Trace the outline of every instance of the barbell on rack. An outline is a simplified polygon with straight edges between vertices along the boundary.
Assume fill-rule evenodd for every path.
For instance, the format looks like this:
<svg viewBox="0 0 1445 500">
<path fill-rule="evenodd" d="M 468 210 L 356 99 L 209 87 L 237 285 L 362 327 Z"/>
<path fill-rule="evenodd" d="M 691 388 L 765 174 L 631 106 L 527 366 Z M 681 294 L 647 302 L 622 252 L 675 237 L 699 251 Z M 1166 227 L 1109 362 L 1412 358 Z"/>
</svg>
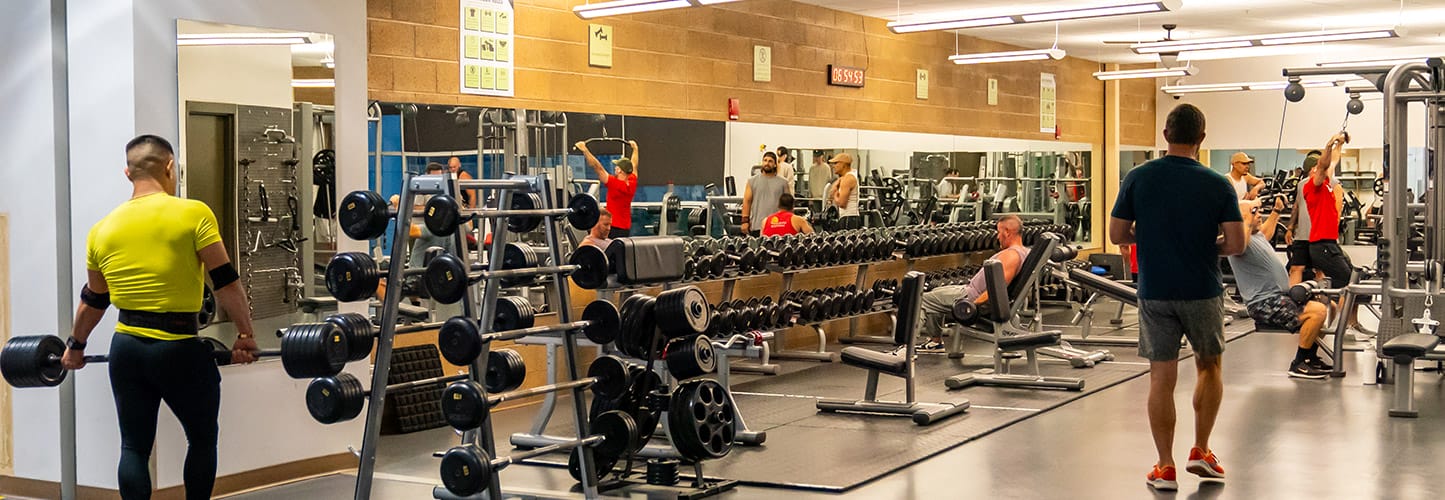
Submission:
<svg viewBox="0 0 1445 500">
<path fill-rule="evenodd" d="M 440 236 L 448 236 L 454 233 L 458 227 L 477 218 L 507 218 L 509 231 L 517 233 L 529 232 L 539 227 L 544 217 L 565 217 L 573 228 L 584 231 L 590 230 L 597 223 L 601 210 L 598 201 L 587 193 L 574 194 L 569 200 L 566 208 L 544 209 L 542 195 L 535 193 L 516 193 L 511 198 L 510 210 L 500 210 L 483 208 L 473 209 L 462 209 L 455 198 L 445 194 L 436 195 L 427 201 L 423 214 L 426 225 L 431 232 Z"/>
<path fill-rule="evenodd" d="M 478 263 L 468 266 L 458 257 L 449 253 L 444 253 L 432 259 L 425 269 L 423 281 L 425 288 L 432 299 L 444 304 L 456 303 L 465 297 L 467 287 L 480 280 L 492 277 L 509 280 L 555 273 L 571 274 L 581 269 L 579 265 L 548 266 L 487 271 L 484 265 Z"/>
<path fill-rule="evenodd" d="M 488 418 L 493 407 L 504 402 L 578 388 L 589 388 L 598 398 L 615 399 L 625 394 L 633 384 L 633 374 L 625 361 L 614 356 L 603 355 L 593 361 L 586 378 L 540 386 L 534 388 L 493 393 L 490 389 L 469 379 L 458 379 L 450 384 L 443 390 L 441 398 L 441 412 L 447 423 L 455 429 L 464 431 L 477 428 Z M 498 375 L 514 381 L 524 377 L 526 367 L 520 363 L 508 363 Z M 493 374 L 489 366 L 488 378 L 492 378 Z"/>
<path fill-rule="evenodd" d="M 443 322 L 438 331 L 438 346 L 443 358 L 455 365 L 468 366 L 477 359 L 486 343 L 499 340 L 511 340 L 538 334 L 573 331 L 579 331 L 591 341 L 600 345 L 614 341 L 619 335 L 621 321 L 616 306 L 604 300 L 594 300 L 584 309 L 581 320 L 563 324 L 504 330 L 483 334 L 477 321 L 463 316 L 453 317 Z M 519 316 L 517 324 L 527 324 L 533 320 Z M 530 314 L 530 308 L 517 311 L 522 315 Z"/>
<path fill-rule="evenodd" d="M 354 419 L 359 415 L 371 393 L 352 375 L 344 373 L 336 376 L 318 377 L 309 383 L 305 397 L 307 408 L 313 419 L 322 424 L 331 424 Z M 504 392 L 513 390 L 520 386 L 526 374 L 520 354 L 513 350 L 502 349 L 490 352 L 488 368 L 485 378 L 485 386 L 489 392 Z M 387 392 L 463 380 L 468 378 L 469 374 L 456 374 L 387 385 Z M 513 376 L 517 366 L 521 366 L 521 376 Z M 507 375 L 494 376 L 494 370 Z"/>
<path fill-rule="evenodd" d="M 491 458 L 487 452 L 474 444 L 466 444 L 452 448 L 442 455 L 440 470 L 443 485 L 450 493 L 464 497 L 477 494 L 489 488 L 494 474 L 516 462 L 562 450 L 572 449 L 582 446 L 591 446 L 598 457 L 597 463 L 615 463 L 617 458 L 630 453 L 641 446 L 637 424 L 630 415 L 620 411 L 610 411 L 591 419 L 590 425 L 594 433 L 586 438 L 557 443 L 525 451 L 517 452 L 507 457 Z"/>
</svg>

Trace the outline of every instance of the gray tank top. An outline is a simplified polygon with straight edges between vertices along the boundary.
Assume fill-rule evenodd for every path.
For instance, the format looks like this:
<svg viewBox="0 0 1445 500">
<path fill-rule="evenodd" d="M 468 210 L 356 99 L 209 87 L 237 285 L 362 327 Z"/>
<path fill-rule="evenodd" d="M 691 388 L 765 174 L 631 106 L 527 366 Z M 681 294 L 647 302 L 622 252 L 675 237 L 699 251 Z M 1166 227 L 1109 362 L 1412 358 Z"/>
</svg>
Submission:
<svg viewBox="0 0 1445 500">
<path fill-rule="evenodd" d="M 838 182 L 840 183 L 844 177 L 852 177 L 855 182 L 855 186 L 851 192 L 848 199 L 846 208 L 840 208 L 839 213 L 840 217 L 853 216 L 859 215 L 859 192 L 857 180 L 856 171 L 851 170 L 839 178 Z"/>
<path fill-rule="evenodd" d="M 760 229 L 764 218 L 773 214 L 779 210 L 778 205 L 780 196 L 787 192 L 788 180 L 776 175 L 770 176 L 760 174 L 755 176 L 748 181 L 748 186 L 751 190 L 752 196 L 749 215 L 752 230 Z"/>
<path fill-rule="evenodd" d="M 972 278 L 965 289 L 965 296 L 971 301 L 975 300 L 986 291 L 984 275 L 984 271 L 980 270 Z M 991 259 L 995 259 L 1004 252 L 1009 251 L 1014 251 L 1019 257 L 1019 267 L 1026 260 L 1030 249 L 1021 245 L 1007 248 L 995 254 Z M 1015 267 L 1014 272 L 1016 278 L 1019 269 Z"/>
</svg>

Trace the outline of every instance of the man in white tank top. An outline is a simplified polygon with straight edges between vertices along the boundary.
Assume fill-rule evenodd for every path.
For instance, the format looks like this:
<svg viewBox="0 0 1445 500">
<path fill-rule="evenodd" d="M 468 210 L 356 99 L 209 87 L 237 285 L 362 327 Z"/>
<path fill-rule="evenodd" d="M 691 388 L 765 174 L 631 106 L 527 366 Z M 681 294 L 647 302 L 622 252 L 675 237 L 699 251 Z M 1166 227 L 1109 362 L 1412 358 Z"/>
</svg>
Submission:
<svg viewBox="0 0 1445 500">
<path fill-rule="evenodd" d="M 1236 197 L 1241 200 L 1254 200 L 1264 185 L 1262 180 L 1254 176 L 1250 172 L 1255 163 L 1254 158 L 1243 152 L 1235 152 L 1231 158 L 1231 169 L 1227 177 L 1236 192 Z"/>
<path fill-rule="evenodd" d="M 830 203 L 838 208 L 839 216 L 838 230 L 861 228 L 862 224 L 858 206 L 859 202 L 858 178 L 852 168 L 853 158 L 849 153 L 840 153 L 828 162 L 838 179 L 832 183 L 832 191 L 827 198 Z"/>
</svg>

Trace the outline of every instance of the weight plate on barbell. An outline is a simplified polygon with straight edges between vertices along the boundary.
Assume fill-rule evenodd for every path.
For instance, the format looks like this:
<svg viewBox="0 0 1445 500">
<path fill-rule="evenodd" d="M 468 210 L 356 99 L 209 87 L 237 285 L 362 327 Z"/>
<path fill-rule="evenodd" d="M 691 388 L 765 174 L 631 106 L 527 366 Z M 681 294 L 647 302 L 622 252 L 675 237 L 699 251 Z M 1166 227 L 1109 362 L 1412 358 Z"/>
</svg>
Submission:
<svg viewBox="0 0 1445 500">
<path fill-rule="evenodd" d="M 658 328 L 669 338 L 674 338 L 703 333 L 707 331 L 710 315 L 710 306 L 703 292 L 695 286 L 688 286 L 661 292 L 656 299 L 656 319 Z"/>
<path fill-rule="evenodd" d="M 447 194 L 438 194 L 431 197 L 425 204 L 423 214 L 424 222 L 429 231 L 437 236 L 451 236 L 461 224 L 461 218 L 460 207 L 456 200 Z"/>
<path fill-rule="evenodd" d="M 581 319 L 590 322 L 588 326 L 582 329 L 582 333 L 592 342 L 601 345 L 613 342 L 617 340 L 621 324 L 620 314 L 616 306 L 607 300 L 594 300 L 584 308 Z"/>
<path fill-rule="evenodd" d="M 334 377 L 320 377 L 312 380 L 308 385 L 305 395 L 305 403 L 310 414 L 318 423 L 331 424 L 354 419 L 359 415 L 364 406 L 366 395 L 361 383 L 358 379 L 350 374 L 344 373 Z"/>
<path fill-rule="evenodd" d="M 482 348 L 479 326 L 475 321 L 463 316 L 454 316 L 445 321 L 439 329 L 437 342 L 439 350 L 444 358 L 451 364 L 459 366 L 470 366 L 480 355 Z"/>
<path fill-rule="evenodd" d="M 387 201 L 378 193 L 372 191 L 360 190 L 349 193 L 340 201 L 337 219 L 343 233 L 355 240 L 368 240 L 380 237 L 386 232 L 391 215 Z"/>
<path fill-rule="evenodd" d="M 500 393 L 513 391 L 521 387 L 525 381 L 527 369 L 523 357 L 517 351 L 510 349 L 489 350 L 487 367 L 484 379 L 485 387 L 488 393 Z"/>
<path fill-rule="evenodd" d="M 601 211 L 598 200 L 589 194 L 585 193 L 580 193 L 572 196 L 569 200 L 568 207 L 571 211 L 567 217 L 569 223 L 573 228 L 584 231 L 589 231 L 597 224 Z"/>
<path fill-rule="evenodd" d="M 40 387 L 51 387 L 59 385 L 67 377 L 67 371 L 63 369 L 58 359 L 65 351 L 65 344 L 59 337 L 47 335 L 18 336 L 6 341 L 4 349 L 0 351 L 0 374 L 12 386 L 17 388 Z"/>
<path fill-rule="evenodd" d="M 511 197 L 511 210 L 535 210 L 543 208 L 543 201 L 540 195 L 536 193 L 514 193 Z M 509 216 L 507 220 L 508 229 L 515 233 L 525 233 L 536 229 L 543 222 L 543 217 L 537 216 Z"/>
<path fill-rule="evenodd" d="M 343 252 L 333 256 L 326 267 L 325 276 L 327 291 L 340 302 L 352 302 L 369 298 L 374 295 L 380 280 L 380 272 L 371 256 L 362 252 Z"/>
<path fill-rule="evenodd" d="M 721 458 L 729 453 L 733 444 L 735 409 L 725 387 L 710 379 L 695 379 L 680 383 L 671 396 L 668 414 L 668 428 L 673 445 L 684 459 L 695 461 Z"/>
<path fill-rule="evenodd" d="M 574 249 L 569 259 L 569 264 L 579 266 L 579 269 L 572 272 L 571 277 L 574 283 L 585 289 L 598 289 L 606 286 L 610 272 L 610 267 L 606 256 L 602 249 L 591 245 L 582 245 Z"/>
<path fill-rule="evenodd" d="M 466 264 L 458 257 L 448 252 L 435 257 L 425 270 L 423 278 L 423 283 L 428 294 L 432 299 L 444 304 L 452 304 L 460 301 L 465 297 L 470 281 Z"/>
</svg>

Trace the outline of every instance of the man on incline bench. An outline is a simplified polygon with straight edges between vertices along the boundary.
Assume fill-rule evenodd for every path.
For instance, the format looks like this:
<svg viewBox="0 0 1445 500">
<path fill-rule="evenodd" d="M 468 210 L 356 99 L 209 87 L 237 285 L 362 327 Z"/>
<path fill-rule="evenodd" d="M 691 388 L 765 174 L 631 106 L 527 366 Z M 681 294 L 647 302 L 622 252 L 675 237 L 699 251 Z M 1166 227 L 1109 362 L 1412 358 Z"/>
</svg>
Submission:
<svg viewBox="0 0 1445 500">
<path fill-rule="evenodd" d="M 1300 335 L 1297 353 L 1288 370 L 1288 375 L 1292 377 L 1314 379 L 1326 378 L 1332 368 L 1318 358 L 1318 341 L 1327 314 L 1326 307 L 1317 301 L 1308 301 L 1302 307 L 1288 295 L 1288 272 L 1276 257 L 1271 240 L 1278 224 L 1280 212 L 1284 207 L 1283 199 L 1275 198 L 1274 211 L 1262 219 L 1258 214 L 1260 207 L 1258 201 L 1246 201 L 1240 204 L 1241 213 L 1251 235 L 1243 254 L 1228 257 L 1238 288 L 1250 315 L 1257 323 L 1283 328 Z"/>
<path fill-rule="evenodd" d="M 923 322 L 917 351 L 935 353 L 944 352 L 944 345 L 941 341 L 941 331 L 944 320 L 952 315 L 954 304 L 960 300 L 971 300 L 977 304 L 984 304 L 988 298 L 985 289 L 984 272 L 981 268 L 972 278 L 968 285 L 958 285 L 938 287 L 924 294 L 920 301 Z M 999 261 L 1003 264 L 1006 282 L 1010 282 L 1018 273 L 1030 250 L 1023 245 L 1020 232 L 1022 223 L 1017 215 L 1007 215 L 999 220 L 997 226 L 997 237 L 1004 249 L 989 258 Z"/>
</svg>

